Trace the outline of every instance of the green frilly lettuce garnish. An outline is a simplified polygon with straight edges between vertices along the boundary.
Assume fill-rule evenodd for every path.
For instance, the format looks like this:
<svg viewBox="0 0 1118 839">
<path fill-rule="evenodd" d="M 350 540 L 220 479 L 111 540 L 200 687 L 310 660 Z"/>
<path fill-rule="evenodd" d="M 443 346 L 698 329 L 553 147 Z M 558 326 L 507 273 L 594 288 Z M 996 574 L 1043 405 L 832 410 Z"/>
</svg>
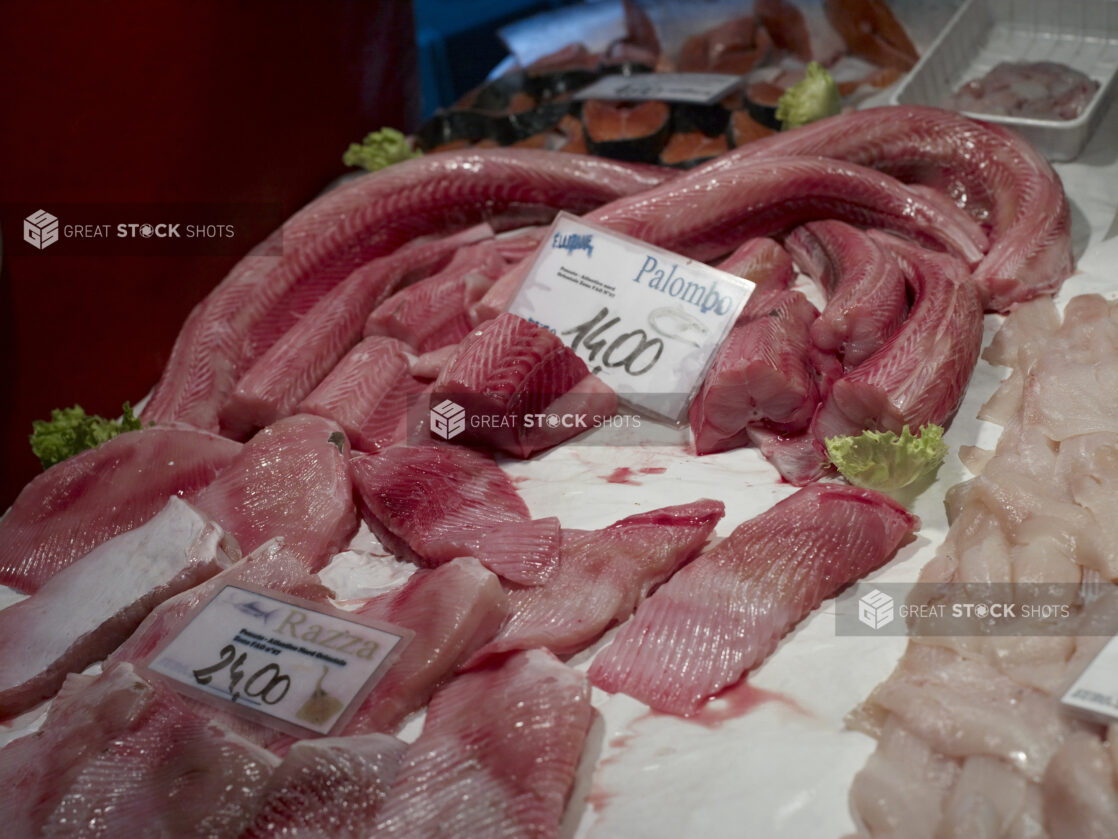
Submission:
<svg viewBox="0 0 1118 839">
<path fill-rule="evenodd" d="M 97 415 L 88 416 L 79 404 L 69 408 L 52 410 L 50 421 L 36 420 L 32 423 L 33 432 L 29 438 L 33 453 L 39 458 L 44 468 L 52 466 L 80 452 L 94 447 L 126 431 L 140 430 L 142 426 L 141 420 L 134 416 L 130 404 L 126 401 L 122 407 L 122 419 L 118 421 L 109 420 Z"/>
<path fill-rule="evenodd" d="M 891 431 L 865 431 L 857 435 L 833 437 L 824 441 L 831 461 L 848 481 L 856 486 L 888 492 L 907 486 L 935 469 L 943 460 L 949 448 L 942 440 L 944 429 L 933 423 L 922 427 L 918 436 L 913 435 L 906 424 L 900 436 Z"/>
<path fill-rule="evenodd" d="M 422 151 L 413 148 L 406 136 L 396 129 L 386 127 L 378 131 L 369 133 L 361 143 L 351 143 L 343 156 L 343 163 L 348 166 L 362 167 L 370 171 L 375 171 L 402 161 L 422 156 Z"/>
<path fill-rule="evenodd" d="M 813 61 L 808 63 L 805 76 L 802 80 L 788 89 L 780 98 L 775 116 L 781 122 L 784 131 L 840 113 L 841 101 L 837 85 L 833 77 L 818 63 Z"/>
</svg>

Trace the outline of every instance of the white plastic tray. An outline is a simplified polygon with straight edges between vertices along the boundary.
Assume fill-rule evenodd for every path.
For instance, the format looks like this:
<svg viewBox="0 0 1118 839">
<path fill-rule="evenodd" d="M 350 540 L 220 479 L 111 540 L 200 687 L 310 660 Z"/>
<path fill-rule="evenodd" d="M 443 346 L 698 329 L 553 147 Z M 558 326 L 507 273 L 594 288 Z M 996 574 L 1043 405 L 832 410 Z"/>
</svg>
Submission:
<svg viewBox="0 0 1118 839">
<path fill-rule="evenodd" d="M 1113 92 L 1118 71 L 1118 0 L 967 0 L 892 97 L 894 103 L 943 106 L 946 99 L 965 82 L 983 76 L 1002 61 L 1050 61 L 1065 64 L 1099 82 L 1101 86 L 1086 110 L 1074 120 L 1051 120 L 1011 117 L 965 112 L 969 115 L 1017 129 L 1051 160 L 1074 160 L 1095 129 Z"/>
</svg>

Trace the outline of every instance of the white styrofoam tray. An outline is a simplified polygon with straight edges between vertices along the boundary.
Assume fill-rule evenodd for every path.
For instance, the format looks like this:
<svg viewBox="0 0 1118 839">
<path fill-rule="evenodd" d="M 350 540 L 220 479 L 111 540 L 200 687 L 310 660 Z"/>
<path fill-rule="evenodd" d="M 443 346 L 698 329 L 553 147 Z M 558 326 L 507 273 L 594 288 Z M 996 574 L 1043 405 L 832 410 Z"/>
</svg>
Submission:
<svg viewBox="0 0 1118 839">
<path fill-rule="evenodd" d="M 1101 85 L 1086 110 L 1074 120 L 1050 120 L 964 112 L 969 115 L 1016 129 L 1052 160 L 1072 160 L 1078 155 L 1100 120 L 1118 77 L 1118 0 L 967 0 L 893 95 L 893 103 L 943 106 L 947 97 L 966 82 L 983 76 L 1002 61 L 1049 61 L 1064 64 L 1083 73 Z"/>
</svg>

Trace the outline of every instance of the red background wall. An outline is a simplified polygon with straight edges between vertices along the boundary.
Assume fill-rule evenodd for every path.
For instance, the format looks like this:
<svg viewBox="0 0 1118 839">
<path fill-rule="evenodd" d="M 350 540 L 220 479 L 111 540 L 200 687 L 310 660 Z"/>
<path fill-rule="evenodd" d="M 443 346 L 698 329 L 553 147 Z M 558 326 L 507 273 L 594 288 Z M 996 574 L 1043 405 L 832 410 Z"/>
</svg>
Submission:
<svg viewBox="0 0 1118 839">
<path fill-rule="evenodd" d="M 118 0 L 107 2 L 37 0 L 0 6 L 0 231 L 3 237 L 0 310 L 0 511 L 40 468 L 26 443 L 32 419 L 48 417 L 51 408 L 80 403 L 87 411 L 116 417 L 124 400 L 138 400 L 154 385 L 186 313 L 236 263 L 239 253 L 153 255 L 39 252 L 22 241 L 22 212 L 8 205 L 125 202 L 262 202 L 285 218 L 344 170 L 339 158 L 349 142 L 384 124 L 411 129 L 420 111 L 411 3 L 406 0 L 334 0 L 327 2 L 268 0 Z"/>
</svg>

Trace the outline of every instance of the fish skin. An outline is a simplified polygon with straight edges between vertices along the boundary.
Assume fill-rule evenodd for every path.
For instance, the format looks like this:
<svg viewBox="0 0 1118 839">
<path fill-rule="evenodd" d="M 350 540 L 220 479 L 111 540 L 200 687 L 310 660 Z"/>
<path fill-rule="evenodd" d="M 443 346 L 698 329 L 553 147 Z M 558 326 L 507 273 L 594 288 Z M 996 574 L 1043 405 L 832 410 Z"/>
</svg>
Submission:
<svg viewBox="0 0 1118 839">
<path fill-rule="evenodd" d="M 31 594 L 57 573 L 113 536 L 138 527 L 155 516 L 173 494 L 190 501 L 235 459 L 242 447 L 238 443 L 186 426 L 158 426 L 122 434 L 94 448 L 80 453 L 46 470 L 26 485 L 0 522 L 0 584 Z"/>
<path fill-rule="evenodd" d="M 792 259 L 785 249 L 775 240 L 764 237 L 757 237 L 746 241 L 718 264 L 718 269 L 749 280 L 755 284 L 757 288 L 746 302 L 747 310 L 761 289 L 776 289 L 781 290 L 789 288 L 795 280 L 795 266 Z"/>
<path fill-rule="evenodd" d="M 394 778 L 406 744 L 390 735 L 372 734 L 361 736 L 308 739 L 294 744 L 264 786 L 252 821 L 240 835 L 239 839 L 317 839 L 327 834 L 332 839 L 364 839 L 369 835 L 376 815 Z"/>
<path fill-rule="evenodd" d="M 874 352 L 900 327 L 907 313 L 907 294 L 903 273 L 891 255 L 871 237 L 855 228 L 838 221 L 812 222 L 792 232 L 785 240 L 785 245 L 800 268 L 817 282 L 827 295 L 827 303 L 810 330 L 812 341 L 820 350 L 838 354 L 846 371 L 857 366 Z"/>
<path fill-rule="evenodd" d="M 515 315 L 504 312 L 467 336 L 434 382 L 433 393 L 451 399 L 472 415 L 501 417 L 501 427 L 475 429 L 468 426 L 460 436 L 461 441 L 499 449 L 523 458 L 577 435 L 593 425 L 593 418 L 613 416 L 617 408 L 617 395 L 587 368 L 586 364 L 552 332 Z M 582 414 L 587 418 L 585 427 L 551 428 L 545 422 L 531 427 L 524 417 L 549 412 Z"/>
<path fill-rule="evenodd" d="M 560 663 L 549 652 L 535 650 L 512 655 L 495 667 L 464 673 L 437 693 L 429 705 L 422 733 L 405 753 L 397 778 L 377 819 L 375 836 L 420 839 L 449 836 L 489 837 L 493 839 L 552 839 L 556 837 L 592 718 L 589 689 L 583 674 Z"/>
<path fill-rule="evenodd" d="M 820 444 L 830 437 L 860 433 L 864 429 L 887 430 L 900 434 L 906 423 L 912 431 L 928 423 L 943 425 L 954 415 L 964 394 L 981 348 L 983 317 L 977 292 L 964 265 L 956 259 L 927 251 L 893 237 L 874 231 L 870 235 L 897 259 L 916 297 L 906 322 L 877 351 L 835 383 L 812 420 L 812 433 Z"/>
<path fill-rule="evenodd" d="M 373 452 L 404 441 L 400 432 L 405 421 L 410 399 L 416 398 L 422 390 L 422 384 L 410 374 L 411 357 L 407 346 L 398 340 L 378 335 L 366 338 L 351 350 L 295 409 L 295 413 L 310 413 L 335 421 L 343 428 L 353 448 L 365 452 Z"/>
<path fill-rule="evenodd" d="M 702 499 L 695 502 L 637 513 L 596 531 L 563 530 L 560 558 L 556 573 L 544 584 L 534 587 L 508 586 L 509 616 L 497 636 L 470 659 L 464 667 L 471 668 L 501 653 L 543 647 L 560 656 L 575 654 L 596 640 L 611 624 L 626 620 L 651 591 L 697 554 L 725 513 L 723 502 Z"/>
<path fill-rule="evenodd" d="M 13 741 L 0 751 L 0 809 L 5 815 L 5 835 L 16 837 L 53 836 L 108 837 L 131 835 L 235 835 L 256 793 L 278 760 L 205 718 L 194 715 L 170 690 L 139 678 L 130 664 L 110 665 L 101 676 L 71 675 L 50 708 L 40 732 Z M 137 819 L 126 830 L 119 820 L 131 815 Z"/>
<path fill-rule="evenodd" d="M 496 634 L 507 613 L 508 599 L 497 576 L 471 557 L 459 557 L 435 569 L 418 571 L 400 588 L 372 599 L 357 609 L 357 614 L 414 630 L 416 634 L 392 666 L 365 699 L 345 728 L 346 735 L 396 731 L 409 715 L 423 707 L 438 687 L 448 681 L 463 662 Z"/>
<path fill-rule="evenodd" d="M 981 261 L 987 246 L 986 237 L 976 222 L 960 210 L 950 214 L 942 201 L 931 201 L 882 172 L 849 162 L 819 157 L 768 154 L 759 159 L 733 158 L 730 163 L 709 168 L 735 154 L 731 152 L 685 175 L 639 194 L 619 199 L 585 215 L 585 219 L 691 258 L 707 261 L 719 258 L 748 238 L 771 235 L 813 220 L 836 218 L 865 227 L 880 227 L 914 239 L 923 245 L 961 255 L 970 265 Z"/>
<path fill-rule="evenodd" d="M 310 414 L 296 414 L 264 428 L 245 444 L 235 459 L 193 502 L 211 516 L 236 538 L 244 553 L 250 553 L 272 537 L 284 537 L 287 548 L 302 558 L 311 572 L 321 569 L 331 555 L 344 547 L 358 527 L 349 464 L 350 445 L 339 424 Z M 334 433 L 342 440 L 341 446 L 332 441 Z"/>
<path fill-rule="evenodd" d="M 422 240 L 403 246 L 390 255 L 367 263 L 319 298 L 304 316 L 267 349 L 239 380 L 231 397 L 220 409 L 220 423 L 224 434 L 239 438 L 292 414 L 298 402 L 308 395 L 359 340 L 364 319 L 401 284 L 416 276 L 424 277 L 446 265 L 460 248 L 492 236 L 492 229 L 485 223 L 452 235 L 432 240 Z"/>
<path fill-rule="evenodd" d="M 78 672 L 107 655 L 127 638 L 151 610 L 164 600 L 207 579 L 240 558 L 239 549 L 217 524 L 174 495 L 161 512 L 142 526 L 114 537 L 56 574 L 29 597 L 0 611 L 0 717 L 11 717 L 54 695 L 69 672 Z"/>
<path fill-rule="evenodd" d="M 442 271 L 398 291 L 374 309 L 365 322 L 364 336 L 383 335 L 398 339 L 411 347 L 415 353 L 424 353 L 451 344 L 456 344 L 468 334 L 472 326 L 468 318 L 468 308 L 478 301 L 506 269 L 507 264 L 499 251 L 495 239 L 462 248 Z"/>
<path fill-rule="evenodd" d="M 825 599 L 886 562 L 904 538 L 918 526 L 919 520 L 886 495 L 846 485 L 815 482 L 737 527 L 728 538 L 684 567 L 639 606 L 635 615 L 594 659 L 588 673 L 593 684 L 607 691 L 627 693 L 657 710 L 684 716 L 695 714 L 707 699 L 757 666 L 775 649 L 780 639 Z"/>
<path fill-rule="evenodd" d="M 1056 291 L 1074 269 L 1071 236 L 1070 208 L 1059 177 L 1041 154 L 1015 132 L 993 124 L 980 122 L 940 108 L 902 105 L 868 109 L 832 117 L 750 143 L 688 173 L 687 179 L 718 177 L 720 172 L 745 161 L 792 154 L 825 155 L 878 169 L 906 183 L 925 184 L 947 194 L 990 231 L 990 248 L 973 273 L 986 311 L 1006 312 L 1016 303 Z"/>
<path fill-rule="evenodd" d="M 456 557 L 472 555 L 500 575 L 528 585 L 543 582 L 554 569 L 559 549 L 559 523 L 554 517 L 532 521 L 527 508 L 509 478 L 489 455 L 462 446 L 433 444 L 420 446 L 394 446 L 374 455 L 355 457 L 351 465 L 363 516 L 383 544 L 397 555 L 425 567 L 436 567 Z"/>
<path fill-rule="evenodd" d="M 308 204 L 245 258 L 191 314 L 172 351 L 171 359 L 142 415 L 145 420 L 177 420 L 217 432 L 219 410 L 245 371 L 326 292 L 357 268 L 421 236 L 455 230 L 483 221 L 515 225 L 528 218 L 540 224 L 540 210 L 581 213 L 620 196 L 641 191 L 676 174 L 657 168 L 537 150 L 504 148 L 447 152 L 406 161 L 349 182 Z"/>
</svg>

